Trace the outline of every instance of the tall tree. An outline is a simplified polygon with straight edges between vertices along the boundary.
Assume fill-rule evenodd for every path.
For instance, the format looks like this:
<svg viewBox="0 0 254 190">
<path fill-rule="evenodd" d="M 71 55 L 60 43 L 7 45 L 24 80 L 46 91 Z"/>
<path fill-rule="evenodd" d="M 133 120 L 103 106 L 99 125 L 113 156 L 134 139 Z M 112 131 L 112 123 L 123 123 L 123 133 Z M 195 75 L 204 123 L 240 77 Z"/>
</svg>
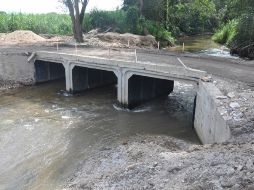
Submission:
<svg viewBox="0 0 254 190">
<path fill-rule="evenodd" d="M 63 0 L 61 1 L 66 5 L 69 10 L 69 12 L 72 22 L 72 28 L 75 40 L 78 42 L 82 42 L 84 41 L 83 38 L 82 26 L 85 14 L 86 8 L 88 4 L 89 0 Z"/>
</svg>

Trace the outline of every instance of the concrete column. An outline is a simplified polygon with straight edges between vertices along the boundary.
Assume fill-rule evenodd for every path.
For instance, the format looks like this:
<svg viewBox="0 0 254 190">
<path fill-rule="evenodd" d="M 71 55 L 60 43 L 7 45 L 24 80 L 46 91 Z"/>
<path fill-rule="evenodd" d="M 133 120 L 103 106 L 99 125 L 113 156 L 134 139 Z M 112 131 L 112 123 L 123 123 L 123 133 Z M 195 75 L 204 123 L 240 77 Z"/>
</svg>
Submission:
<svg viewBox="0 0 254 190">
<path fill-rule="evenodd" d="M 71 72 L 72 70 L 71 65 L 69 61 L 64 61 L 63 66 L 64 64 L 65 71 L 65 75 L 66 87 L 66 91 L 71 92 L 72 90 L 72 79 Z"/>
<path fill-rule="evenodd" d="M 128 93 L 124 95 L 125 99 L 123 103 L 124 106 L 130 108 L 130 109 L 152 99 L 156 97 L 170 94 L 173 90 L 174 86 L 174 81 L 167 80 L 154 78 L 150 77 L 135 75 L 134 75 L 129 78 L 128 76 L 124 79 L 129 81 L 125 81 L 125 84 L 129 83 L 128 84 L 125 88 L 125 89 L 124 93 Z"/>
<path fill-rule="evenodd" d="M 116 74 L 117 80 L 117 98 L 118 102 L 122 102 L 123 101 L 122 98 L 122 72 L 120 68 L 118 71 L 114 71 L 115 76 Z"/>
</svg>

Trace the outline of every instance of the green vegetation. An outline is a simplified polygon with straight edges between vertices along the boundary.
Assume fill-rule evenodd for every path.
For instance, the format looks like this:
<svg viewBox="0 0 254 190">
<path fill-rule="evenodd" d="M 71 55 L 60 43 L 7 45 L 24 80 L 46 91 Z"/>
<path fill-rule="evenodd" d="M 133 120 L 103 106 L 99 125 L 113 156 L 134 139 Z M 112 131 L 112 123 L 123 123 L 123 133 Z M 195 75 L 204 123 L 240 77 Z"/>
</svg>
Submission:
<svg viewBox="0 0 254 190">
<path fill-rule="evenodd" d="M 254 1 L 242 0 L 227 0 L 222 4 L 223 10 L 224 23 L 222 23 L 222 27 L 214 34 L 213 39 L 217 42 L 227 45 L 231 50 L 231 54 L 237 54 L 241 57 L 245 57 L 247 58 L 254 59 Z"/>
<path fill-rule="evenodd" d="M 232 20 L 230 21 L 224 25 L 214 34 L 212 38 L 215 42 L 223 44 L 230 45 L 235 37 L 237 33 L 236 29 L 239 23 L 239 21 L 237 20 Z"/>
<path fill-rule="evenodd" d="M 68 35 L 72 34 L 71 21 L 70 17 L 68 15 L 64 14 L 48 13 L 50 14 L 20 14 L 22 13 L 16 14 L 8 14 L 1 12 L 0 15 L 0 32 L 4 33 L 7 32 L 11 32 L 17 30 L 30 30 L 36 33 L 53 34 Z"/>
<path fill-rule="evenodd" d="M 92 12 L 85 17 L 85 22 L 87 22 L 83 27 L 85 31 L 89 31 L 92 29 L 99 28 L 105 31 L 111 28 L 113 30 L 117 32 L 122 33 L 126 32 L 128 29 L 128 27 L 126 23 L 126 12 L 122 11 L 124 10 L 109 11 L 105 11 L 93 10 Z"/>
</svg>

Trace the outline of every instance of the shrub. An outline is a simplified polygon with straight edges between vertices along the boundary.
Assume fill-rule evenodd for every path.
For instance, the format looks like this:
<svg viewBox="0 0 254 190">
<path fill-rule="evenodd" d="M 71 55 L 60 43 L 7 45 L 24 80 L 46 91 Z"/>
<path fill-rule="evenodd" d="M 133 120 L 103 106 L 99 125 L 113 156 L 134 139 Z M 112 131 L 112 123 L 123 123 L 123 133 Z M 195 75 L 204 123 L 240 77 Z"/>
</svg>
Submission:
<svg viewBox="0 0 254 190">
<path fill-rule="evenodd" d="M 215 42 L 228 45 L 232 42 L 237 33 L 237 27 L 239 22 L 240 21 L 235 19 L 230 21 L 215 33 L 212 38 Z"/>
<path fill-rule="evenodd" d="M 105 11 L 93 10 L 89 15 L 92 29 L 93 28 L 99 28 L 103 30 L 106 30 L 110 28 L 121 33 L 123 33 L 127 31 L 126 20 L 126 14 L 125 12 L 121 10 L 111 11 Z M 89 22 L 85 19 L 86 21 L 84 22 Z"/>
<path fill-rule="evenodd" d="M 158 22 L 147 20 L 145 22 L 145 26 L 148 31 L 151 35 L 155 36 L 157 40 L 162 41 L 166 41 L 170 43 L 171 45 L 175 43 L 175 39 L 172 34 L 172 33 L 168 31 Z"/>
</svg>

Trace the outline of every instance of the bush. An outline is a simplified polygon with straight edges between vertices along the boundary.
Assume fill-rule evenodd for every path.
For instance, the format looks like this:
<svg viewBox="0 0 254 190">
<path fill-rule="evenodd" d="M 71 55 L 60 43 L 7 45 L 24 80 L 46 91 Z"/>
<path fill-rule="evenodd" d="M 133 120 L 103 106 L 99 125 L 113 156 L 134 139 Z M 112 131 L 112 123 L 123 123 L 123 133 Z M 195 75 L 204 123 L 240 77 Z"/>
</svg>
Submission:
<svg viewBox="0 0 254 190">
<path fill-rule="evenodd" d="M 126 14 L 127 14 L 126 17 L 127 15 L 126 19 L 126 23 L 129 27 L 130 28 L 129 32 L 136 34 L 141 34 L 142 32 L 142 27 L 139 22 L 142 21 L 142 17 L 141 20 L 140 20 L 139 12 L 138 8 L 135 6 L 132 7 L 129 7 Z"/>
<path fill-rule="evenodd" d="M 239 22 L 240 21 L 235 19 L 230 21 L 215 33 L 212 38 L 215 42 L 228 45 L 231 44 L 235 37 L 237 33 L 237 27 Z"/>
<path fill-rule="evenodd" d="M 157 40 L 162 41 L 166 41 L 170 43 L 172 46 L 175 42 L 175 39 L 172 34 L 172 33 L 168 31 L 158 22 L 147 20 L 145 22 L 145 27 L 151 35 L 155 36 Z"/>
<path fill-rule="evenodd" d="M 254 59 L 254 14 L 252 13 L 246 13 L 241 16 L 239 20 L 239 24 L 237 25 L 236 30 L 237 31 L 230 43 L 229 46 L 231 48 L 231 52 L 234 54 L 238 54 L 241 57 L 246 57 L 252 59 Z"/>
<path fill-rule="evenodd" d="M 90 18 L 91 28 L 99 28 L 103 30 L 108 30 L 106 29 L 112 28 L 112 30 L 122 33 L 126 32 L 127 31 L 126 20 L 126 14 L 125 12 L 121 10 L 111 11 L 105 11 L 93 10 L 89 15 Z M 84 22 L 89 22 L 85 19 L 86 21 Z"/>
</svg>

